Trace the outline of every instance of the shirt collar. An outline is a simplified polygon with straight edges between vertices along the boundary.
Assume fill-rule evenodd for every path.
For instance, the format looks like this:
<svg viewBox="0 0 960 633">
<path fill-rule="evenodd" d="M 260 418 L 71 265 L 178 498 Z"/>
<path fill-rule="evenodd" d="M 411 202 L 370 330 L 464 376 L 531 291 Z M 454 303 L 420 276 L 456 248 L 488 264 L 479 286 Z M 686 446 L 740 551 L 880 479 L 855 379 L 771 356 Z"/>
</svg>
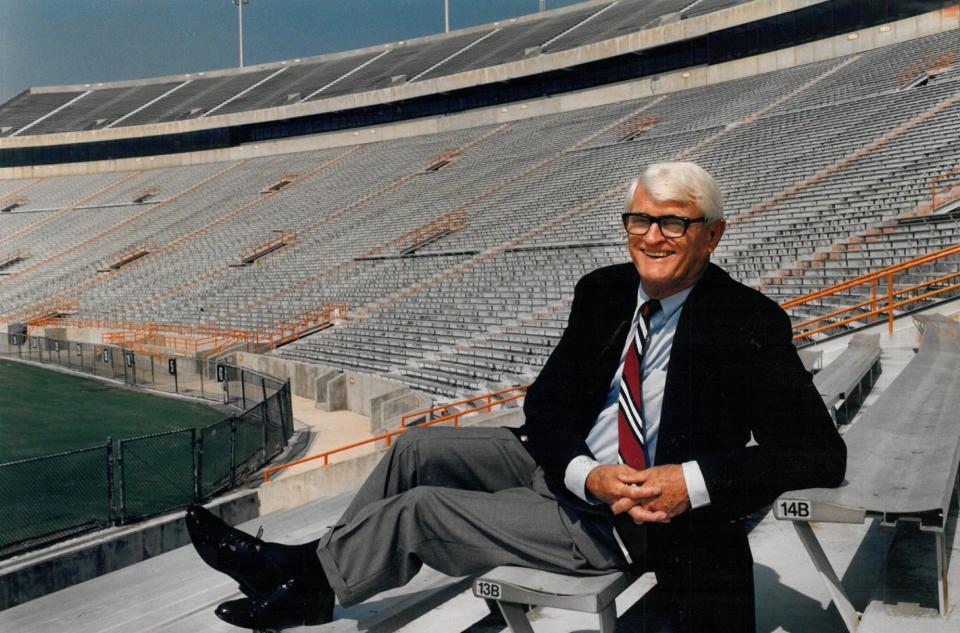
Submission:
<svg viewBox="0 0 960 633">
<path fill-rule="evenodd" d="M 695 286 L 695 284 L 660 300 L 661 306 L 661 310 L 652 316 L 650 320 L 659 319 L 661 323 L 669 320 L 683 305 Z M 642 283 L 638 285 L 637 313 L 639 311 L 639 307 L 651 298 L 643 291 Z"/>
</svg>

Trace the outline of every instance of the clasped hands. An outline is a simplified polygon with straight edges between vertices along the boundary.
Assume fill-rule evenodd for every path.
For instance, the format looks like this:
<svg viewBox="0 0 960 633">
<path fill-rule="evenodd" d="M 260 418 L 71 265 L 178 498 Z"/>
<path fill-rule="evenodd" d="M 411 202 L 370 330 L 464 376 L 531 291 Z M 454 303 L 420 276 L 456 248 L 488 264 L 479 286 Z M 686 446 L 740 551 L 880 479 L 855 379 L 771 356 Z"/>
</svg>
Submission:
<svg viewBox="0 0 960 633">
<path fill-rule="evenodd" d="M 690 504 L 682 467 L 678 464 L 670 464 L 638 470 L 626 465 L 600 465 L 591 470 L 585 482 L 587 491 L 595 498 L 607 503 L 615 515 L 627 512 L 636 523 L 656 522 L 665 523 L 690 508 Z"/>
</svg>

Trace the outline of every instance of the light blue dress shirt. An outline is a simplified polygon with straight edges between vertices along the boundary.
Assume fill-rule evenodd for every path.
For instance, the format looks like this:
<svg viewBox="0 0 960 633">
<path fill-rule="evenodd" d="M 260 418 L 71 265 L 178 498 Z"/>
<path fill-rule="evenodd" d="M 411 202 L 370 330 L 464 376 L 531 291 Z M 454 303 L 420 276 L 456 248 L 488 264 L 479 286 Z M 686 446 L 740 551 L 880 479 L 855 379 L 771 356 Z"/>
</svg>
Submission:
<svg viewBox="0 0 960 633">
<path fill-rule="evenodd" d="M 667 372 L 673 342 L 683 305 L 692 290 L 693 286 L 661 300 L 662 309 L 651 316 L 647 340 L 647 349 L 642 361 L 642 393 L 647 453 L 650 465 L 656 465 L 656 451 Z M 622 351 L 618 368 L 612 380 L 604 405 L 585 441 L 592 455 L 582 455 L 571 460 L 565 471 L 564 483 L 569 490 L 585 501 L 595 504 L 600 502 L 587 495 L 585 481 L 590 471 L 598 465 L 619 463 L 618 417 L 620 384 L 626 353 L 638 327 L 639 307 L 650 298 L 640 285 L 631 328 Z M 683 472 L 691 507 L 695 508 L 710 504 L 710 499 L 702 473 L 696 461 L 682 463 Z"/>
</svg>

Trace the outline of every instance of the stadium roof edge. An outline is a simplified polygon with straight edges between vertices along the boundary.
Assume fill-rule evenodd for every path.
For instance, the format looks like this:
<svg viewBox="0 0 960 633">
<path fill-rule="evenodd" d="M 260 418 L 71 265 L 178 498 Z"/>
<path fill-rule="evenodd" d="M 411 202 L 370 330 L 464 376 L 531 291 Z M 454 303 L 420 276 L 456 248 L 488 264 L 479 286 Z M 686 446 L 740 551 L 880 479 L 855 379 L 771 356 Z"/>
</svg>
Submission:
<svg viewBox="0 0 960 633">
<path fill-rule="evenodd" d="M 103 141 L 208 130 L 229 126 L 292 118 L 397 102 L 425 95 L 430 95 L 544 73 L 690 39 L 711 32 L 744 24 L 822 3 L 828 0 L 755 0 L 747 3 L 684 20 L 637 31 L 618 37 L 534 57 L 402 85 L 265 109 L 145 125 L 0 138 L 0 149 L 49 146 Z M 78 89 L 88 89 L 81 85 Z"/>
<path fill-rule="evenodd" d="M 221 162 L 383 141 L 500 123 L 674 92 L 705 85 L 717 84 L 809 63 L 840 57 L 960 28 L 960 21 L 956 15 L 951 18 L 943 11 L 935 11 L 892 22 L 890 29 L 882 33 L 874 28 L 875 35 L 850 40 L 845 33 L 788 48 L 714 65 L 683 69 L 655 77 L 631 80 L 537 99 L 475 109 L 448 115 L 331 132 L 250 143 L 231 147 L 144 157 L 57 164 L 8 167 L 0 167 L 0 179 L 111 172 Z"/>
<path fill-rule="evenodd" d="M 84 90 L 92 88 L 101 89 L 133 87 L 175 81 L 184 81 L 201 76 L 207 78 L 229 76 L 264 70 L 276 70 L 286 65 L 315 63 L 335 60 L 367 53 L 375 53 L 401 46 L 427 43 L 471 33 L 477 33 L 506 25 L 521 24 L 580 10 L 586 7 L 608 3 L 612 0 L 588 0 L 582 2 L 546 11 L 542 14 L 535 13 L 499 21 L 466 27 L 445 33 L 432 34 L 408 39 L 374 45 L 367 47 L 245 66 L 207 70 L 137 79 L 121 80 L 105 82 L 92 82 L 34 87 L 30 87 L 24 90 L 35 94 Z M 799 1 L 801 5 L 815 4 L 826 0 Z"/>
</svg>

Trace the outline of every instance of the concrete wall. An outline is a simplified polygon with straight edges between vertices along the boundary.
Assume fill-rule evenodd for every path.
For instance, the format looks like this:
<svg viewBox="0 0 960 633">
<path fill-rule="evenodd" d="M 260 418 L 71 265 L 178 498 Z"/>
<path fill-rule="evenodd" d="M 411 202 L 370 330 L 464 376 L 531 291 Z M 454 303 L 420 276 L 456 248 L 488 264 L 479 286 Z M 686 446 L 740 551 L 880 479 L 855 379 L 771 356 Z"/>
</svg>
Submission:
<svg viewBox="0 0 960 633">
<path fill-rule="evenodd" d="M 290 379 L 292 395 L 311 399 L 315 399 L 314 384 L 317 378 L 331 370 L 331 368 L 319 365 L 299 362 L 269 355 L 245 353 L 237 353 L 232 359 L 237 365 L 265 373 L 280 379 Z"/>
<path fill-rule="evenodd" d="M 407 388 L 402 388 L 371 399 L 370 404 L 371 409 L 370 424 L 371 434 L 377 434 L 388 428 L 397 427 L 403 414 L 422 409 L 428 408 L 431 403 L 430 398 Z"/>
<path fill-rule="evenodd" d="M 136 563 L 188 544 L 189 539 L 182 511 L 132 526 L 111 529 L 84 536 L 32 553 L 10 559 L 0 564 L 0 610 L 2 610 Z M 259 498 L 256 491 L 246 490 L 217 500 L 208 507 L 232 526 L 259 516 Z"/>
<path fill-rule="evenodd" d="M 315 400 L 322 409 L 332 411 L 345 409 L 369 417 L 382 416 L 382 411 L 371 406 L 371 400 L 375 398 L 378 406 L 384 395 L 391 394 L 395 397 L 400 390 L 410 391 L 409 387 L 399 382 L 384 377 L 350 371 L 342 371 L 326 366 L 296 361 L 268 354 L 237 353 L 234 360 L 238 365 L 270 374 L 277 377 L 290 379 L 293 395 Z M 430 398 L 421 394 L 416 402 L 429 404 Z M 399 415 L 400 404 L 389 410 L 393 416 Z"/>
</svg>

